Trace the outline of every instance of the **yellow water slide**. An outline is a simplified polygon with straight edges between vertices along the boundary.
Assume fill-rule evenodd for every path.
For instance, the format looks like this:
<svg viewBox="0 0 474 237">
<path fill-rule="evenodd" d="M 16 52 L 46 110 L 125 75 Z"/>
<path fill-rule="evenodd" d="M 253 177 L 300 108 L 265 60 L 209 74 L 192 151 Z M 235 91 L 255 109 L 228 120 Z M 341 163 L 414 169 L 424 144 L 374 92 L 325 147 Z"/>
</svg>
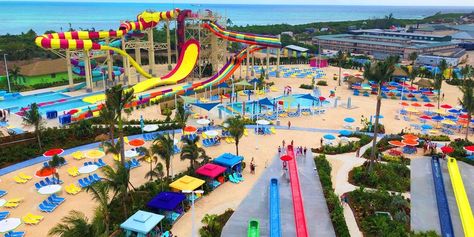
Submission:
<svg viewBox="0 0 474 237">
<path fill-rule="evenodd" d="M 447 165 L 452 185 L 457 204 L 464 233 L 465 237 L 474 237 L 474 219 L 471 207 L 465 189 L 464 185 L 457 163 L 456 159 L 452 158 L 453 157 L 448 157 Z"/>
</svg>

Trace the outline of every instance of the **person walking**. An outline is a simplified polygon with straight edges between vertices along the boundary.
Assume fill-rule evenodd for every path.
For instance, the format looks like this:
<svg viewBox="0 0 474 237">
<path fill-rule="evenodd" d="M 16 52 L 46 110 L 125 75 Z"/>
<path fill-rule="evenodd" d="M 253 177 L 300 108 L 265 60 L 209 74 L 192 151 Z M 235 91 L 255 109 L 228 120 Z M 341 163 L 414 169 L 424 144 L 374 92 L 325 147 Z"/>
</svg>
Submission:
<svg viewBox="0 0 474 237">
<path fill-rule="evenodd" d="M 307 152 L 307 148 L 305 146 L 303 151 L 304 157 L 306 157 Z"/>
<path fill-rule="evenodd" d="M 360 157 L 360 148 L 361 150 L 360 146 L 356 151 L 356 157 Z"/>
<path fill-rule="evenodd" d="M 252 157 L 250 164 L 250 172 L 251 174 L 255 174 L 255 167 L 254 158 Z"/>
<path fill-rule="evenodd" d="M 291 127 L 291 121 L 288 121 L 288 129 L 292 128 Z"/>
</svg>

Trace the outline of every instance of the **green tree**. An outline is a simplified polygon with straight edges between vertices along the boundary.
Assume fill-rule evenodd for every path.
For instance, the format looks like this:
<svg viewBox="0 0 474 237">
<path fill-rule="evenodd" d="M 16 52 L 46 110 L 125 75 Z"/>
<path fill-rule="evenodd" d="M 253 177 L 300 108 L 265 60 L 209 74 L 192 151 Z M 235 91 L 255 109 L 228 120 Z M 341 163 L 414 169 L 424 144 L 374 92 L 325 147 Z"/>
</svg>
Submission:
<svg viewBox="0 0 474 237">
<path fill-rule="evenodd" d="M 468 65 L 465 65 L 465 66 L 461 68 L 460 72 L 462 76 L 463 81 L 464 80 L 471 77 L 472 76 L 474 72 L 474 68 L 470 65 L 466 64 Z"/>
<path fill-rule="evenodd" d="M 39 112 L 39 108 L 37 104 L 36 103 L 32 103 L 29 110 L 25 111 L 25 113 L 23 117 L 23 122 L 26 126 L 30 126 L 34 127 L 34 132 L 36 135 L 37 140 L 40 151 L 44 150 L 43 149 L 42 147 L 41 136 L 41 132 L 43 128 L 44 122 L 42 117 L 40 113 Z"/>
<path fill-rule="evenodd" d="M 185 111 L 183 103 L 180 101 L 178 101 L 177 104 L 177 106 L 175 114 L 175 121 L 179 123 L 182 129 L 183 127 L 183 130 L 186 125 L 187 121 L 189 118 L 190 114 Z"/>
<path fill-rule="evenodd" d="M 409 54 L 408 58 L 411 62 L 411 64 L 413 67 L 418 57 L 418 53 L 417 52 L 413 52 Z"/>
<path fill-rule="evenodd" d="M 413 83 L 416 78 L 420 73 L 420 71 L 418 67 L 411 66 L 413 67 L 410 68 L 405 66 L 401 66 L 401 68 L 407 75 L 411 83 L 412 86 L 413 84 Z"/>
<path fill-rule="evenodd" d="M 10 78 L 12 78 L 14 83 L 18 85 L 20 83 L 19 79 L 24 77 L 21 74 L 21 69 L 17 65 L 13 65 L 13 68 L 9 69 L 9 74 Z"/>
<path fill-rule="evenodd" d="M 384 60 L 374 63 L 367 63 L 364 68 L 364 71 L 363 75 L 365 79 L 376 82 L 378 85 L 378 89 L 377 98 L 375 119 L 374 126 L 374 137 L 371 152 L 371 157 L 368 168 L 368 172 L 372 172 L 373 164 L 376 158 L 377 150 L 377 139 L 379 123 L 379 119 L 382 99 L 381 94 L 381 90 L 382 84 L 388 81 L 392 78 L 393 73 L 395 69 L 395 65 L 400 58 L 392 56 Z"/>
<path fill-rule="evenodd" d="M 240 116 L 235 116 L 237 117 L 230 117 L 224 122 L 228 124 L 228 128 L 224 128 L 229 131 L 230 135 L 234 138 L 235 142 L 236 150 L 236 155 L 239 155 L 239 150 L 238 148 L 240 139 L 241 139 L 244 133 L 245 128 L 245 124 L 243 120 Z"/>
<path fill-rule="evenodd" d="M 48 162 L 49 166 L 55 168 L 55 171 L 54 175 L 59 181 L 59 175 L 57 171 L 57 168 L 63 164 L 64 164 L 66 160 L 65 159 L 64 157 L 61 157 L 57 155 L 54 155 L 50 161 Z"/>
<path fill-rule="evenodd" d="M 160 135 L 154 140 L 154 143 L 151 148 L 153 154 L 156 154 L 164 161 L 166 169 L 166 177 L 169 178 L 170 176 L 169 169 L 170 171 L 171 161 L 172 157 L 174 153 L 174 139 L 167 132 L 166 134 Z"/>
<path fill-rule="evenodd" d="M 437 106 L 439 110 L 440 107 L 441 95 L 441 91 L 443 80 L 445 79 L 444 72 L 448 69 L 449 65 L 448 65 L 446 60 L 444 59 L 438 64 L 439 72 L 440 73 L 436 73 L 434 79 L 434 87 L 437 91 L 437 102 L 438 100 Z"/>
<path fill-rule="evenodd" d="M 139 160 L 144 162 L 148 162 L 150 166 L 150 170 L 145 174 L 145 178 L 149 178 L 149 181 L 152 181 L 154 176 L 158 178 L 154 169 L 153 164 L 157 165 L 158 159 L 156 155 L 152 153 L 152 148 L 148 149 L 144 147 L 139 147 L 138 150 L 139 152 L 143 154 L 143 155 Z"/>
<path fill-rule="evenodd" d="M 201 222 L 205 225 L 199 230 L 200 237 L 216 237 L 220 236 L 222 229 L 222 227 L 218 220 L 218 215 L 212 214 L 213 215 L 206 214 L 202 220 Z"/>
<path fill-rule="evenodd" d="M 181 160 L 186 160 L 186 159 L 190 161 L 190 167 L 189 167 L 193 172 L 194 170 L 194 166 L 197 162 L 198 159 L 208 160 L 208 157 L 204 149 L 197 146 L 197 142 L 199 141 L 199 137 L 195 137 L 192 141 L 191 139 L 186 139 L 184 144 L 182 148 L 180 156 Z"/>
<path fill-rule="evenodd" d="M 102 232 L 104 236 L 109 236 L 110 227 L 111 221 L 110 211 L 109 207 L 111 203 L 112 199 L 109 197 L 110 189 L 109 184 L 104 182 L 99 182 L 90 186 L 86 189 L 88 193 L 92 194 L 92 199 L 98 203 L 98 208 L 97 206 L 96 211 L 100 213 L 102 222 L 103 222 L 104 228 L 103 232 Z"/>
<path fill-rule="evenodd" d="M 115 127 L 116 121 L 116 116 L 115 111 L 111 105 L 110 101 L 106 101 L 99 113 L 99 116 L 103 123 L 107 126 L 109 130 L 110 142 L 113 146 L 115 145 L 114 136 Z"/>
<path fill-rule="evenodd" d="M 459 99 L 459 103 L 461 104 L 463 108 L 467 110 L 467 114 L 468 118 L 467 117 L 466 133 L 465 140 L 468 141 L 468 135 L 470 127 L 469 125 L 472 117 L 472 113 L 474 112 L 474 84 L 472 79 L 467 79 L 463 81 L 459 88 L 463 94 L 462 99 Z"/>
<path fill-rule="evenodd" d="M 344 52 L 340 51 L 338 51 L 335 59 L 337 63 L 337 65 L 339 69 L 338 85 L 341 86 L 341 85 L 342 67 L 347 60 L 347 56 Z"/>
<path fill-rule="evenodd" d="M 61 223 L 56 224 L 48 233 L 49 236 L 74 237 L 95 237 L 100 236 L 96 228 L 93 223 L 90 223 L 88 218 L 82 213 L 74 210 L 70 211 L 68 216 L 66 216 L 61 219 Z"/>
<path fill-rule="evenodd" d="M 130 181 L 130 174 L 129 170 L 125 166 L 120 163 L 122 162 L 115 161 L 116 170 L 110 166 L 106 166 L 102 168 L 104 175 L 105 176 L 103 180 L 109 187 L 113 191 L 112 200 L 118 197 L 122 199 L 121 205 L 122 203 L 123 216 L 128 216 L 129 195 L 129 191 L 130 187 L 134 188 Z"/>
</svg>

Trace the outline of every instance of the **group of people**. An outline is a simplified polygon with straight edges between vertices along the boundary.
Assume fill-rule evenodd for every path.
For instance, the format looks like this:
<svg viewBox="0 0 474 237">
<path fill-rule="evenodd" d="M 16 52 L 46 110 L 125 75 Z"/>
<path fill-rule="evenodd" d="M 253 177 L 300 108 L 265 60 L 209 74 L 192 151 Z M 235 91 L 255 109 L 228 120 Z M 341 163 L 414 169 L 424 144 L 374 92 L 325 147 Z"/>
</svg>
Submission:
<svg viewBox="0 0 474 237">
<path fill-rule="evenodd" d="M 296 155 L 297 157 L 300 156 L 306 157 L 307 149 L 306 147 L 305 147 L 300 146 L 296 147 Z"/>
<path fill-rule="evenodd" d="M 10 115 L 10 111 L 8 110 L 0 109 L 0 121 L 4 122 L 8 122 L 8 116 Z"/>
<path fill-rule="evenodd" d="M 427 139 L 423 145 L 423 151 L 424 155 L 428 150 L 430 154 L 434 154 L 436 152 L 437 144 L 428 139 Z"/>
</svg>

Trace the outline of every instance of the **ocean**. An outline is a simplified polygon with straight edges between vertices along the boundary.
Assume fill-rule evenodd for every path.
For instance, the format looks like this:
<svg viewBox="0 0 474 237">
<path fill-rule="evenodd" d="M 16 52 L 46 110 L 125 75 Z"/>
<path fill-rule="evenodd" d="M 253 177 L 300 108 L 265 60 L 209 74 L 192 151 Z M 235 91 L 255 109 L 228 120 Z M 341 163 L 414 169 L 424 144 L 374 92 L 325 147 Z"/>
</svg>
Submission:
<svg viewBox="0 0 474 237">
<path fill-rule="evenodd" d="M 93 29 L 100 30 L 116 29 L 122 20 L 135 20 L 138 13 L 148 9 L 158 11 L 169 10 L 175 8 L 196 10 L 204 10 L 208 9 L 230 18 L 234 25 L 259 25 L 283 23 L 294 24 L 334 21 L 359 20 L 383 17 L 391 13 L 397 18 L 408 18 L 419 19 L 440 12 L 474 12 L 474 7 L 394 6 L 354 6 L 332 5 L 240 5 L 218 4 L 199 4 L 201 5 L 162 3 L 124 3 L 102 2 L 98 3 L 86 2 L 4 2 L 0 1 L 0 34 L 17 34 L 32 29 L 38 33 L 42 33 L 47 30 L 61 31 L 67 29 L 71 26 L 76 29 Z"/>
</svg>

